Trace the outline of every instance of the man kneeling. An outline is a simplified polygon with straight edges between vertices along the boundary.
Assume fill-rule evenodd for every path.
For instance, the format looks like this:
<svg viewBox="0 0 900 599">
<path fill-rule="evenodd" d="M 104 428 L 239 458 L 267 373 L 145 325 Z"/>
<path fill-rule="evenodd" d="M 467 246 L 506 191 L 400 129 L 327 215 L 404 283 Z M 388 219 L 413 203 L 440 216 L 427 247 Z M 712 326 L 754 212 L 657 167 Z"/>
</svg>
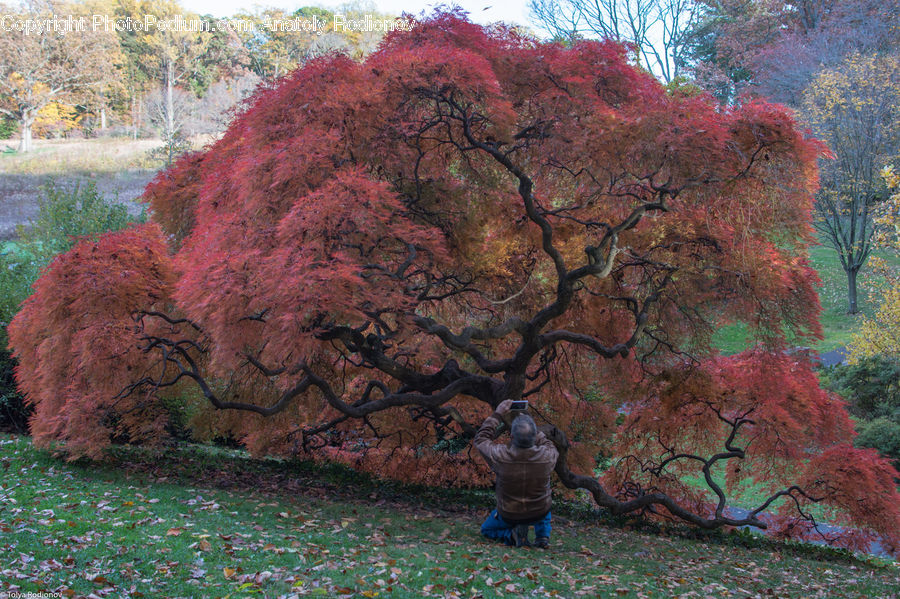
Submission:
<svg viewBox="0 0 900 599">
<path fill-rule="evenodd" d="M 475 437 L 473 443 L 496 475 L 496 510 L 492 511 L 481 527 L 481 531 L 486 537 L 504 541 L 508 544 L 517 546 L 530 545 L 528 538 L 528 528 L 533 525 L 535 529 L 535 545 L 544 549 L 548 546 L 551 529 L 551 500 L 550 477 L 558 457 L 558 451 L 554 445 L 536 426 L 532 418 L 525 414 L 517 415 L 510 425 L 511 440 L 507 445 L 493 443 L 496 430 L 510 411 L 513 400 L 506 400 L 499 404 L 494 413 L 485 420 Z"/>
</svg>

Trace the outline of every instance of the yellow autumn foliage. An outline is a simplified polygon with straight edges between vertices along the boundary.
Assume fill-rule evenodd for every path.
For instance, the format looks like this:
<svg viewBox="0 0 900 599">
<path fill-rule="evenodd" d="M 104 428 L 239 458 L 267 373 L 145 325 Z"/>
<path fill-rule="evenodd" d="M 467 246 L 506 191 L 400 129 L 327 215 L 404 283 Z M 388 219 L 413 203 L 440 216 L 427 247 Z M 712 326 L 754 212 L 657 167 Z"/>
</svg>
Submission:
<svg viewBox="0 0 900 599">
<path fill-rule="evenodd" d="M 82 119 L 83 115 L 73 106 L 58 102 L 51 102 L 39 111 L 33 126 L 34 133 L 36 137 L 59 137 L 63 134 L 77 127 Z"/>
<path fill-rule="evenodd" d="M 870 266 L 881 279 L 871 284 L 872 291 L 880 297 L 880 302 L 873 317 L 863 317 L 861 328 L 853 337 L 849 348 L 849 362 L 854 363 L 861 358 L 876 355 L 886 355 L 900 357 L 900 271 L 881 256 L 870 258 Z M 889 254 L 900 255 L 900 174 L 891 165 L 882 170 L 881 175 L 888 187 L 892 192 L 889 198 L 878 206 L 874 221 L 877 227 L 873 244 Z"/>
</svg>

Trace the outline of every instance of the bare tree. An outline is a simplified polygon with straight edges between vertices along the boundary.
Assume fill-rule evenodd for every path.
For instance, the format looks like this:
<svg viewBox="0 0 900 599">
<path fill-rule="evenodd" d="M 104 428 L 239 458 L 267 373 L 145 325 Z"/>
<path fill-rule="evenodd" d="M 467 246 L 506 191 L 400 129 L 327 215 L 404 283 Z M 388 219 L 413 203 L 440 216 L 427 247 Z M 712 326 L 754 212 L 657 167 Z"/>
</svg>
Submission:
<svg viewBox="0 0 900 599">
<path fill-rule="evenodd" d="M 822 165 L 822 189 L 817 196 L 815 225 L 825 241 L 837 252 L 848 279 L 848 313 L 858 313 L 857 276 L 871 253 L 874 228 L 872 221 L 874 205 L 883 197 L 884 186 L 880 174 L 881 168 L 895 157 L 900 147 L 900 57 L 851 54 L 839 67 L 823 70 L 806 89 L 803 98 L 803 115 L 818 135 L 828 143 L 835 158 Z"/>
<path fill-rule="evenodd" d="M 203 97 L 198 101 L 189 121 L 187 127 L 190 133 L 206 133 L 213 134 L 222 132 L 226 129 L 235 112 L 263 81 L 259 76 L 249 71 L 238 77 L 222 79 L 211 86 Z"/>
<path fill-rule="evenodd" d="M 191 149 L 189 138 L 191 132 L 186 131 L 186 126 L 193 115 L 197 110 L 199 100 L 189 92 L 179 88 L 168 88 L 160 86 L 148 94 L 146 98 L 146 112 L 151 123 L 159 132 L 163 145 L 150 151 L 151 158 L 159 159 L 168 167 L 178 156 Z"/>
<path fill-rule="evenodd" d="M 0 12 L 9 15 L 15 23 L 31 23 L 32 29 L 19 31 L 17 27 L 0 35 L 0 112 L 18 121 L 21 127 L 19 151 L 26 152 L 31 149 L 32 126 L 41 109 L 53 102 L 74 103 L 89 103 L 115 73 L 109 66 L 116 61 L 120 51 L 115 35 L 89 29 L 67 31 L 68 24 L 50 21 L 53 15 L 78 15 L 78 7 L 40 0 L 28 0 L 19 8 L 0 5 Z"/>
<path fill-rule="evenodd" d="M 696 0 L 531 0 L 529 7 L 536 23 L 550 34 L 563 39 L 575 39 L 583 37 L 597 37 L 613 39 L 631 44 L 635 47 L 639 61 L 665 82 L 670 82 L 680 75 L 686 62 L 691 32 L 703 13 L 704 5 Z"/>
</svg>

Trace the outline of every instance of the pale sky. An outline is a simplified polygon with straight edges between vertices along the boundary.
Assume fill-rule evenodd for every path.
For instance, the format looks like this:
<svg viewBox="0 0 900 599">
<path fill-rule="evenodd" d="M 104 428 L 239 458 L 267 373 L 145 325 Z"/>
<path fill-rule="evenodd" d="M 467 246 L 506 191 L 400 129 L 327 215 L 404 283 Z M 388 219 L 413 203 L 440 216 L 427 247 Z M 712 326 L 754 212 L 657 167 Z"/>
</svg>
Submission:
<svg viewBox="0 0 900 599">
<path fill-rule="evenodd" d="M 470 19 L 481 24 L 487 24 L 498 21 L 534 27 L 528 20 L 527 0 L 371 0 L 370 4 L 379 12 L 398 15 L 407 12 L 417 15 L 423 11 L 429 14 L 435 6 L 455 4 L 470 12 Z M 190 11 L 200 14 L 210 14 L 216 17 L 225 17 L 233 15 L 241 9 L 251 9 L 256 6 L 281 8 L 290 12 L 304 6 L 318 6 L 332 10 L 344 3 L 344 1 L 288 0 L 181 0 L 180 4 Z M 362 1 L 360 5 L 365 6 L 368 2 Z"/>
</svg>

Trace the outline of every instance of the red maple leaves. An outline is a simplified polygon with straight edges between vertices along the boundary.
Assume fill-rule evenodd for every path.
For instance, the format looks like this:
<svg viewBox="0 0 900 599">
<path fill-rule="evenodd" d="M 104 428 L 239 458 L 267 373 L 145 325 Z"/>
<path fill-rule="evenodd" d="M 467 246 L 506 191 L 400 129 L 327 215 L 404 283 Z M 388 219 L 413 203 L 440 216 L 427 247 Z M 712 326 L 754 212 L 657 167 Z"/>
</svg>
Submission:
<svg viewBox="0 0 900 599">
<path fill-rule="evenodd" d="M 383 474 L 444 484 L 483 481 L 485 473 L 463 450 L 479 421 L 504 397 L 528 397 L 541 424 L 555 428 L 563 453 L 557 471 L 566 486 L 586 488 L 604 508 L 684 519 L 704 527 L 765 523 L 775 502 L 739 518 L 729 511 L 728 494 L 745 481 L 754 481 L 809 524 L 808 504 L 827 502 L 873 532 L 887 536 L 897 519 L 887 463 L 849 447 L 853 430 L 840 402 L 820 389 L 809 363 L 785 355 L 787 340 L 820 335 L 815 273 L 806 260 L 819 143 L 803 136 L 784 109 L 759 102 L 723 110 L 706 97 L 669 93 L 649 75 L 627 63 L 622 48 L 614 43 L 543 44 L 507 30 L 486 30 L 450 14 L 439 14 L 408 32 L 394 33 L 362 64 L 337 55 L 314 60 L 272 89 L 260 90 L 251 105 L 206 152 L 185 157 L 148 187 L 146 197 L 170 244 L 155 224 L 81 244 L 54 263 L 9 331 L 21 363 L 19 379 L 36 408 L 35 438 L 65 440 L 74 451 L 97 452 L 112 432 L 155 433 L 164 402 L 191 403 L 196 431 L 230 432 L 259 452 L 323 454 Z M 748 323 L 757 346 L 731 359 L 718 356 L 709 341 L 716 328 L 733 320 Z M 613 458 L 601 481 L 592 476 L 600 453 Z M 840 460 L 853 460 L 853 475 L 842 474 Z"/>
</svg>

